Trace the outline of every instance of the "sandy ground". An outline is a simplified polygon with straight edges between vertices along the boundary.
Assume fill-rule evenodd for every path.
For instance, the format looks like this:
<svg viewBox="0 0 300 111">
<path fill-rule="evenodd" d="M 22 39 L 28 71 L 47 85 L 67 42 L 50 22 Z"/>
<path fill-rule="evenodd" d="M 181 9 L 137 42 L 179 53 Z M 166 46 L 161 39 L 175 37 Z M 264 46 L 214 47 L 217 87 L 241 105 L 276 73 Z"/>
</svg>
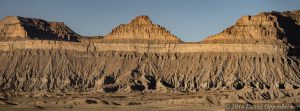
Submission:
<svg viewBox="0 0 300 111">
<path fill-rule="evenodd" d="M 215 92 L 207 92 L 203 93 L 169 93 L 159 94 L 155 93 L 147 94 L 140 93 L 122 94 L 108 94 L 98 93 L 88 94 L 84 93 L 80 94 L 73 93 L 59 94 L 50 94 L 36 93 L 21 97 L 11 97 L 7 98 L 3 97 L 0 98 L 0 111 L 34 111 L 38 110 L 49 111 L 88 111 L 86 110 L 93 111 L 225 111 L 225 106 L 224 108 L 225 103 L 247 103 L 247 101 L 240 99 L 236 100 L 223 93 Z M 294 99 L 298 97 L 292 97 Z M 264 102 L 270 102 L 269 100 Z"/>
</svg>

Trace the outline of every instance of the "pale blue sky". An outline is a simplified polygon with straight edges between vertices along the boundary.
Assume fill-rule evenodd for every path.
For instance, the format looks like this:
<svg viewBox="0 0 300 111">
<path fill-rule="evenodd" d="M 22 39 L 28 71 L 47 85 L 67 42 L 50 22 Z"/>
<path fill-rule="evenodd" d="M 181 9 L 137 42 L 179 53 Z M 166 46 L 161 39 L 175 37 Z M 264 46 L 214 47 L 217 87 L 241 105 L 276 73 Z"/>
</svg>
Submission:
<svg viewBox="0 0 300 111">
<path fill-rule="evenodd" d="M 233 25 L 238 18 L 244 15 L 252 15 L 264 11 L 283 11 L 300 9 L 300 0 L 47 0 L 0 0 L 0 17 L 2 18 L 9 15 L 14 15 L 39 18 L 51 21 L 59 21 L 64 22 L 72 29 L 76 32 L 82 35 L 105 35 L 118 25 L 123 23 L 127 23 L 136 16 L 141 15 L 148 15 L 154 23 L 160 24 L 168 29 L 175 35 L 185 41 L 199 41 L 210 35 L 216 34 L 231 25 Z"/>
</svg>

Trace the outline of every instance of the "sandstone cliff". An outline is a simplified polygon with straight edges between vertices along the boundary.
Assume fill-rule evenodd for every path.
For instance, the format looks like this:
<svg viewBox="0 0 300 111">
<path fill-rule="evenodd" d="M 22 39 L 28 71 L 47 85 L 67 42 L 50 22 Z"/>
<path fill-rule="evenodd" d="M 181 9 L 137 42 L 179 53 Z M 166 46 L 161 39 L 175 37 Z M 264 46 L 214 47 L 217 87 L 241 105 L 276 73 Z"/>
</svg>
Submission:
<svg viewBox="0 0 300 111">
<path fill-rule="evenodd" d="M 122 24 L 112 30 L 113 31 L 104 37 L 104 41 L 111 42 L 126 42 L 153 43 L 177 43 L 181 42 L 181 40 L 175 36 L 170 33 L 171 32 L 165 29 L 166 28 L 159 26 L 161 25 L 153 24 L 152 22 L 148 16 L 138 16 L 129 23 L 127 24 Z"/>
<path fill-rule="evenodd" d="M 300 42 L 299 36 L 300 36 L 300 27 L 299 23 L 300 15 L 300 10 L 295 10 L 297 11 L 279 12 L 263 12 L 257 15 L 251 16 L 244 16 L 239 19 L 236 23 L 236 24 L 226 29 L 222 32 L 220 33 L 207 38 L 201 43 L 233 43 L 237 44 L 241 43 L 262 44 L 283 44 L 290 45 L 298 47 Z"/>
<path fill-rule="evenodd" d="M 77 41 L 77 37 L 80 36 L 74 32 L 63 23 L 61 22 L 48 22 L 40 19 L 32 18 L 28 18 L 16 16 L 8 16 L 1 20 L 0 23 L 0 40 L 13 40 L 36 39 L 40 39 L 45 40 L 43 39 L 54 40 L 60 40 Z"/>
<path fill-rule="evenodd" d="M 83 43 L 86 42 L 84 43 L 95 42 L 102 42 L 103 40 L 103 36 L 81 36 L 77 39 L 81 42 Z"/>
<path fill-rule="evenodd" d="M 299 28 L 299 11 L 278 13 L 280 12 L 261 13 L 255 16 L 246 16 L 238 20 L 237 24 L 227 29 L 221 33 L 204 40 L 202 44 L 198 44 L 178 43 L 180 40 L 173 36 L 162 28 L 157 25 L 153 25 L 149 19 L 145 16 L 138 17 L 128 24 L 121 25 L 110 33 L 103 39 L 111 42 L 96 42 L 92 40 L 86 40 L 89 42 L 73 42 L 41 40 L 10 41 L 0 42 L 0 91 L 4 93 L 11 92 L 34 92 L 38 91 L 57 92 L 66 92 L 70 91 L 79 92 L 101 92 L 105 93 L 112 92 L 118 93 L 131 92 L 159 93 L 172 92 L 196 92 L 209 90 L 216 91 L 235 91 L 239 90 L 250 91 L 270 91 L 282 89 L 294 90 L 300 88 L 300 61 L 299 56 L 295 55 L 298 51 L 297 36 Z M 273 95 L 269 98 L 277 98 L 278 94 L 270 92 L 266 92 L 257 96 Z M 245 97 L 255 98 L 256 94 L 246 92 Z M 123 43 L 118 40 L 129 40 Z M 149 44 L 153 40 L 158 40 L 156 42 Z M 160 44 L 162 40 L 166 44 Z"/>
</svg>

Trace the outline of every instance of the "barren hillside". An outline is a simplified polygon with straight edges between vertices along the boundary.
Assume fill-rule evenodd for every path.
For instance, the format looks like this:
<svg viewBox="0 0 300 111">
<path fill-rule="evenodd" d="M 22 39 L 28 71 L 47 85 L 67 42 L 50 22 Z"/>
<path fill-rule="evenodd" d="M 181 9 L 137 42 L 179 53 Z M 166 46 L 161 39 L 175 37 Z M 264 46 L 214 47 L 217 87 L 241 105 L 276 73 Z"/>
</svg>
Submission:
<svg viewBox="0 0 300 111">
<path fill-rule="evenodd" d="M 165 28 L 159 25 L 155 24 L 153 24 L 149 17 L 144 15 L 145 16 L 139 16 L 133 19 L 130 23 L 126 24 L 122 24 L 112 30 L 112 32 L 105 36 L 104 39 L 105 42 L 123 42 L 121 43 L 128 42 L 132 42 L 151 43 L 180 43 L 181 41 L 180 39 L 173 35 Z"/>
<path fill-rule="evenodd" d="M 131 23 L 119 26 L 106 36 L 98 41 L 82 42 L 51 41 L 53 39 L 62 39 L 73 40 L 72 36 L 78 36 L 68 28 L 58 23 L 50 23 L 35 19 L 13 17 L 16 23 L 7 21 L 9 17 L 2 20 L 0 27 L 2 38 L 11 37 L 32 38 L 37 37 L 51 40 L 36 40 L 0 41 L 0 92 L 6 95 L 24 93 L 37 92 L 60 93 L 70 92 L 109 93 L 155 93 L 178 92 L 225 91 L 246 91 L 240 96 L 252 99 L 264 99 L 264 94 L 259 95 L 253 94 L 256 91 L 262 91 L 267 90 L 266 95 L 273 95 L 268 99 L 276 99 L 282 94 L 272 90 L 286 89 L 291 90 L 297 90 L 300 86 L 300 60 L 298 55 L 299 25 L 299 11 L 293 11 L 291 12 L 274 12 L 262 13 L 252 16 L 246 16 L 239 19 L 236 24 L 216 35 L 210 37 L 198 44 L 192 44 L 182 43 L 180 40 L 158 25 L 153 25 L 148 16 L 141 16 L 134 19 Z M 47 26 L 37 27 L 25 29 L 36 25 L 34 24 L 43 24 Z M 19 23 L 18 20 L 32 22 L 23 22 Z"/>
<path fill-rule="evenodd" d="M 48 22 L 44 20 L 35 18 L 29 18 L 17 16 L 8 16 L 1 20 L 0 23 L 0 35 L 1 39 L 0 40 L 10 40 L 8 41 L 17 40 L 32 39 L 45 40 L 43 39 L 50 40 L 58 40 L 73 41 L 77 41 L 77 38 L 79 35 L 66 26 L 63 22 Z"/>
</svg>

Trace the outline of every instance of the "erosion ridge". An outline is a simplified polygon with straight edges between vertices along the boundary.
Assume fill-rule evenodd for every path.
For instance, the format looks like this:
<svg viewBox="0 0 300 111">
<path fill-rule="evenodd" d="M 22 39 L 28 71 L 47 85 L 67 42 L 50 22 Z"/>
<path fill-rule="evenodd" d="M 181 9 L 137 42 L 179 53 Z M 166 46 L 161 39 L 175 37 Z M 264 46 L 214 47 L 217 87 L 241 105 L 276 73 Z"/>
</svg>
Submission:
<svg viewBox="0 0 300 111">
<path fill-rule="evenodd" d="M 139 16 L 133 19 L 130 23 L 126 24 L 122 24 L 112 30 L 112 32 L 108 34 L 104 37 L 104 41 L 111 42 L 133 42 L 152 43 L 180 43 L 181 41 L 180 39 L 170 33 L 171 32 L 167 30 L 163 27 L 159 25 L 155 24 L 153 24 L 149 17 L 144 15 L 143 16 Z"/>
<path fill-rule="evenodd" d="M 237 23 L 219 34 L 212 36 L 199 43 L 192 44 L 183 42 L 170 33 L 159 25 L 154 25 L 148 16 L 140 16 L 134 19 L 128 24 L 120 25 L 107 35 L 96 40 L 86 40 L 86 42 L 74 42 L 64 41 L 42 40 L 4 41 L 0 41 L 0 91 L 5 93 L 10 92 L 34 92 L 38 91 L 59 92 L 69 92 L 67 91 L 84 92 L 118 93 L 137 92 L 154 93 L 177 92 L 195 92 L 211 90 L 228 91 L 244 90 L 249 91 L 275 90 L 282 89 L 298 89 L 300 86 L 300 61 L 298 57 L 298 43 L 291 40 L 297 41 L 299 26 L 299 11 L 293 11 L 289 12 L 271 12 L 263 13 L 253 16 L 245 16 L 238 20 Z M 256 95 L 247 92 L 246 96 L 251 96 Z M 15 36 L 13 30 L 10 36 Z"/>
<path fill-rule="evenodd" d="M 298 11 L 290 11 L 279 13 L 281 12 L 263 12 L 253 16 L 247 15 L 249 16 L 244 16 L 237 20 L 236 24 L 226 29 L 222 32 L 218 34 L 209 37 L 205 39 L 202 43 L 230 43 L 243 44 L 247 43 L 266 44 L 281 44 L 283 43 L 288 45 L 292 45 L 296 47 L 300 46 L 299 45 L 299 41 L 300 39 L 296 36 L 300 35 L 299 31 L 300 27 L 299 21 L 300 17 L 300 11 L 296 10 Z"/>
<path fill-rule="evenodd" d="M 62 22 L 48 22 L 44 20 L 35 18 L 31 18 L 16 16 L 8 16 L 6 17 L 0 21 L 0 40 L 22 40 L 35 39 L 39 39 L 44 40 L 42 39 L 51 40 L 57 40 L 74 41 L 78 41 L 77 37 L 81 36 L 79 35 L 73 31 Z"/>
</svg>

